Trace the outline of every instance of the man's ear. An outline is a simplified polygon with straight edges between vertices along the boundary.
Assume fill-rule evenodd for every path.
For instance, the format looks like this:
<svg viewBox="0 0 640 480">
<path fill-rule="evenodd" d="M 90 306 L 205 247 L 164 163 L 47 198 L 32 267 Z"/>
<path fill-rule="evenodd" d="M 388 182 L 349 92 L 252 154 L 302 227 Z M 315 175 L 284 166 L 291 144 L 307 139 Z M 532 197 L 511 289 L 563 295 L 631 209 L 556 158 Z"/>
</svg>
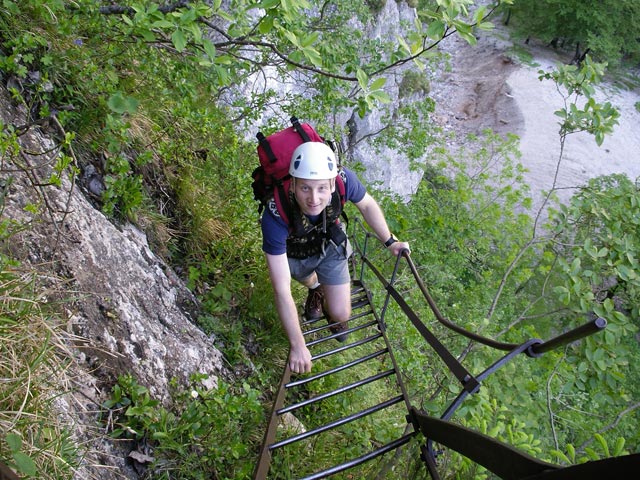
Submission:
<svg viewBox="0 0 640 480">
<path fill-rule="evenodd" d="M 336 186 L 336 182 L 335 177 L 334 179 L 330 179 L 331 194 L 332 193 L 336 192 L 335 191 Z"/>
</svg>

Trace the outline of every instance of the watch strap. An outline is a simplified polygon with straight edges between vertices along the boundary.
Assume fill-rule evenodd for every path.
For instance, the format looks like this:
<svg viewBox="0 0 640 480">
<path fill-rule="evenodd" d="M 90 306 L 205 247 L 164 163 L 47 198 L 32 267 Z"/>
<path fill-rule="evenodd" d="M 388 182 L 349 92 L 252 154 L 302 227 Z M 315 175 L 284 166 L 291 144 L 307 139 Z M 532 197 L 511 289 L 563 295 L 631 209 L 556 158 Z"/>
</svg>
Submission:
<svg viewBox="0 0 640 480">
<path fill-rule="evenodd" d="M 384 246 L 387 247 L 391 246 L 392 244 L 397 242 L 397 240 L 394 236 L 393 233 L 385 243 L 384 241 Z"/>
</svg>

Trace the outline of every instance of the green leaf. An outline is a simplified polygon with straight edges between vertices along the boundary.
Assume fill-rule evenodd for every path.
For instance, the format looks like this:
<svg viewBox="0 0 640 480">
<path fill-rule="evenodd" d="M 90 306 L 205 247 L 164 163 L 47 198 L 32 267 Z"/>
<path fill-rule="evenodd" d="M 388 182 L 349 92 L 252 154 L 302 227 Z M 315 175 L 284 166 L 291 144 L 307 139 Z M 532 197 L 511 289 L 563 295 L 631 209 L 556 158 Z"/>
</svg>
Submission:
<svg viewBox="0 0 640 480">
<path fill-rule="evenodd" d="M 360 88 L 366 91 L 368 88 L 368 75 L 361 69 L 357 69 L 356 74 Z"/>
<path fill-rule="evenodd" d="M 131 97 L 126 97 L 120 92 L 115 92 L 109 99 L 107 103 L 108 107 L 114 112 L 120 114 L 127 113 L 132 114 L 136 112 L 138 107 L 139 102 L 135 98 Z"/>
<path fill-rule="evenodd" d="M 173 28 L 175 27 L 174 23 L 170 22 L 165 19 L 161 19 L 161 20 L 154 21 L 150 26 L 150 28 L 166 29 Z"/>
<path fill-rule="evenodd" d="M 438 20 L 434 20 L 436 21 L 431 22 L 428 27 L 426 33 L 428 37 L 436 40 L 441 39 L 444 35 L 446 26 L 444 22 Z"/>
<path fill-rule="evenodd" d="M 612 454 L 614 457 L 621 456 L 624 452 L 625 438 L 621 437 L 618 437 L 614 446 L 614 448 Z"/>
<path fill-rule="evenodd" d="M 608 445 L 604 437 L 600 434 L 596 433 L 594 436 L 595 440 L 599 443 L 605 455 L 605 457 L 609 457 L 610 455 Z"/>
<path fill-rule="evenodd" d="M 22 438 L 18 435 L 14 433 L 7 433 L 5 439 L 9 447 L 12 452 L 17 452 L 21 450 L 22 448 Z"/>
<path fill-rule="evenodd" d="M 410 54 L 411 50 L 411 48 L 402 36 L 397 36 L 397 39 L 399 44 L 404 51 L 408 54 Z"/>
<path fill-rule="evenodd" d="M 274 21 L 273 17 L 269 16 L 265 17 L 263 17 L 263 18 L 259 24 L 258 29 L 259 33 L 263 34 L 263 35 L 268 33 L 272 31 L 274 25 Z"/>
<path fill-rule="evenodd" d="M 267 10 L 275 7 L 279 5 L 280 4 L 280 0 L 264 0 L 255 4 L 253 8 L 257 8 Z"/>
<path fill-rule="evenodd" d="M 322 57 L 318 51 L 312 48 L 308 47 L 302 49 L 302 51 L 306 58 L 314 65 L 318 67 L 322 66 Z"/>
<path fill-rule="evenodd" d="M 369 96 L 370 97 L 379 102 L 383 103 L 387 103 L 391 102 L 391 99 L 389 95 L 385 92 L 381 90 L 375 90 L 370 93 Z"/>
<path fill-rule="evenodd" d="M 184 51 L 185 48 L 187 44 L 187 40 L 182 30 L 177 29 L 179 30 L 174 31 L 171 37 L 172 42 L 177 51 L 180 52 Z"/>
<path fill-rule="evenodd" d="M 569 463 L 575 463 L 576 458 L 576 454 L 575 447 L 571 444 L 569 444 L 565 447 L 567 448 L 567 452 L 569 456 L 571 462 Z"/>
<path fill-rule="evenodd" d="M 482 22 L 477 25 L 477 26 L 480 30 L 487 31 L 493 30 L 495 27 L 495 25 L 491 22 Z"/>
<path fill-rule="evenodd" d="M 314 32 L 304 37 L 300 43 L 302 47 L 308 47 L 313 44 L 317 41 L 319 35 L 318 32 Z"/>
<path fill-rule="evenodd" d="M 295 33 L 288 30 L 284 30 L 283 33 L 292 44 L 297 47 L 300 48 L 300 42 L 298 38 L 295 34 Z"/>
<path fill-rule="evenodd" d="M 378 90 L 382 88 L 386 83 L 386 77 L 379 77 L 373 81 L 370 86 L 370 90 Z"/>
<path fill-rule="evenodd" d="M 202 43 L 203 47 L 204 50 L 208 58 L 213 61 L 216 57 L 216 48 L 215 46 L 209 39 L 205 38 Z"/>
<path fill-rule="evenodd" d="M 631 281 L 635 280 L 638 276 L 638 274 L 634 270 L 630 268 L 625 265 L 618 265 L 616 269 L 621 279 L 625 281 Z"/>
<path fill-rule="evenodd" d="M 37 469 L 34 461 L 27 455 L 21 452 L 15 452 L 13 455 L 13 459 L 15 463 L 18 472 L 28 476 L 35 477 L 37 473 Z"/>
</svg>

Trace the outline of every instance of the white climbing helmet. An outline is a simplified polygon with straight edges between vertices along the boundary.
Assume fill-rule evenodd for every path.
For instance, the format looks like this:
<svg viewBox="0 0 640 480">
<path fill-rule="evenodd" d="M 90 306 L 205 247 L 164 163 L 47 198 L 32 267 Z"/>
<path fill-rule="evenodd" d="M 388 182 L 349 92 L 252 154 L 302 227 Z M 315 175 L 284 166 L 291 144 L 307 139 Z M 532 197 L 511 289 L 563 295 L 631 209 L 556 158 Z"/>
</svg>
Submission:
<svg viewBox="0 0 640 480">
<path fill-rule="evenodd" d="M 289 170 L 289 174 L 293 177 L 297 178 L 315 180 L 334 179 L 337 175 L 337 164 L 335 155 L 332 149 L 324 143 L 320 142 L 305 142 L 297 147 L 293 152 Z"/>
</svg>

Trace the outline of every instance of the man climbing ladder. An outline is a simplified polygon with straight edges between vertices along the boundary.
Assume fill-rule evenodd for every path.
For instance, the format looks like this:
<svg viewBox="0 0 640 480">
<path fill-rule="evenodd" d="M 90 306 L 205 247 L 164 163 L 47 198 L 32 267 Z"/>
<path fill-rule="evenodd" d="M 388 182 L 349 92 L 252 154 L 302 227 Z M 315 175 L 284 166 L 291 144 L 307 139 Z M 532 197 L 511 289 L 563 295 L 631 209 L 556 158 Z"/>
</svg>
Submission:
<svg viewBox="0 0 640 480">
<path fill-rule="evenodd" d="M 290 343 L 289 367 L 293 373 L 305 373 L 311 371 L 312 361 L 299 323 L 297 310 L 291 291 L 291 278 L 305 285 L 309 290 L 304 313 L 307 319 L 319 318 L 325 312 L 333 333 L 345 332 L 351 314 L 349 260 L 352 251 L 344 227 L 339 219 L 344 203 L 350 201 L 355 204 L 367 224 L 390 252 L 396 256 L 403 250 L 409 250 L 409 243 L 397 241 L 390 231 L 382 211 L 378 204 L 366 191 L 364 186 L 353 172 L 345 168 L 339 170 L 334 151 L 326 143 L 312 141 L 303 143 L 296 148 L 291 158 L 289 172 L 292 178 L 288 188 L 289 214 L 286 222 L 273 201 L 262 215 L 263 250 L 265 254 L 277 310 Z M 346 340 L 346 335 L 340 335 L 336 338 L 341 341 Z"/>
</svg>

